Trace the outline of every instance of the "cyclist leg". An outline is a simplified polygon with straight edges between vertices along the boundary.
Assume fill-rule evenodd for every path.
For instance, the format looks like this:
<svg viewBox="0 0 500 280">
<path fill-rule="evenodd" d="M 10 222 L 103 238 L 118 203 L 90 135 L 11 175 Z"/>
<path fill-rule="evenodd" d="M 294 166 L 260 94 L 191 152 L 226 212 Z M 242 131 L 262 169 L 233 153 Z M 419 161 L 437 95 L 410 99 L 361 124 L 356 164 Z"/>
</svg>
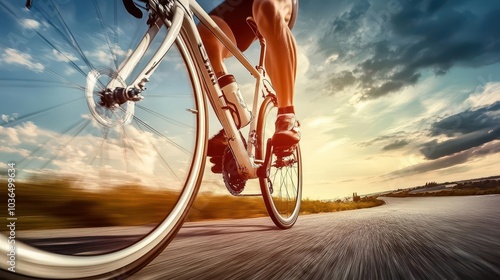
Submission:
<svg viewBox="0 0 500 280">
<path fill-rule="evenodd" d="M 208 28 L 202 24 L 198 24 L 198 29 L 206 50 L 208 56 L 210 60 L 215 73 L 218 78 L 226 74 L 227 70 L 224 64 L 224 60 L 232 55 Z M 210 161 L 213 165 L 210 170 L 214 173 L 222 173 L 222 156 L 228 144 L 227 140 L 222 130 L 208 140 L 207 156 L 210 157 Z M 210 13 L 211 18 L 212 18 L 225 34 L 233 43 L 237 44 L 235 36 L 228 23 L 221 17 L 226 9 L 222 9 L 226 4 L 224 1 L 220 6 Z M 214 14 L 216 12 L 219 14 Z"/>
<path fill-rule="evenodd" d="M 210 30 L 202 24 L 198 24 L 198 29 L 202 40 L 205 46 L 208 56 L 210 60 L 215 73 L 218 78 L 228 72 L 223 62 L 227 58 L 231 56 L 231 54 L 215 36 Z M 235 37 L 231 29 L 228 24 L 224 20 L 217 16 L 211 14 L 211 17 L 221 29 L 229 38 L 233 43 L 237 43 Z"/>
<path fill-rule="evenodd" d="M 276 124 L 276 131 L 272 140 L 275 148 L 288 150 L 299 142 L 300 138 L 299 125 L 295 117 L 293 102 L 297 60 L 295 39 L 291 32 L 290 26 L 294 23 L 297 5 L 297 1 L 287 0 L 254 0 L 253 7 L 253 16 L 256 22 L 260 32 L 266 40 L 267 44 L 266 62 L 265 60 L 266 69 L 273 82 L 277 94 L 278 108 L 278 118 Z"/>
</svg>

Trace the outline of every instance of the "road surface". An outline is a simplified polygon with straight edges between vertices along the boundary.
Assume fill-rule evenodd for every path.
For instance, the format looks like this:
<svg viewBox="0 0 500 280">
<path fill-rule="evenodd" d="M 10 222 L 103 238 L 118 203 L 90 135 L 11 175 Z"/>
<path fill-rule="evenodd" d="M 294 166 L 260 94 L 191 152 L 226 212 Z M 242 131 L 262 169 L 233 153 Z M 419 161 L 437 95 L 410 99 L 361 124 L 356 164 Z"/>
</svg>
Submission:
<svg viewBox="0 0 500 280">
<path fill-rule="evenodd" d="M 376 208 L 301 216 L 294 228 L 284 231 L 278 230 L 269 218 L 186 223 L 172 243 L 156 259 L 129 279 L 288 279 L 500 279 L 500 195 L 483 196 L 402 198 L 386 198 L 387 204 Z M 135 228 L 135 232 L 125 228 L 110 228 L 95 230 L 58 230 L 59 237 L 53 232 L 47 231 L 45 236 L 30 239 L 30 243 L 53 251 L 71 254 L 97 253 L 105 247 L 121 246 L 140 238 L 139 231 L 147 232 L 147 229 Z M 77 233 L 79 238 L 66 238 Z"/>
<path fill-rule="evenodd" d="M 269 218 L 195 223 L 187 223 L 178 236 L 160 256 L 131 279 L 500 279 L 500 195 L 487 196 L 406 198 L 386 198 L 387 204 L 381 207 L 343 212 L 302 216 L 292 229 L 286 231 L 276 230 Z"/>
</svg>

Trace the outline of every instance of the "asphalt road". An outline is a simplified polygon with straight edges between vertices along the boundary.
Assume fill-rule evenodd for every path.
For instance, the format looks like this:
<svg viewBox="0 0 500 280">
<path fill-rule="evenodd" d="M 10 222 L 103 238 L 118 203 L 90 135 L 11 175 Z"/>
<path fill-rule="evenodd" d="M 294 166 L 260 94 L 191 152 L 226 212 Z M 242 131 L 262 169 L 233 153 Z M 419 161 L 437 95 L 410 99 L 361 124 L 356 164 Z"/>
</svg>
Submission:
<svg viewBox="0 0 500 280">
<path fill-rule="evenodd" d="M 408 198 L 386 198 L 387 205 L 374 208 L 334 213 L 301 216 L 293 228 L 285 231 L 277 229 L 269 218 L 186 223 L 177 236 L 162 254 L 130 279 L 288 279 L 492 279 L 500 279 L 500 195 L 484 196 Z M 67 230 L 23 232 L 23 237 L 33 245 L 51 251 L 68 254 L 88 254 L 125 246 L 141 237 L 149 229 L 144 227 L 116 228 Z"/>
<path fill-rule="evenodd" d="M 177 237 L 161 255 L 130 279 L 500 279 L 500 195 L 486 196 L 409 198 L 388 198 L 386 205 L 370 209 L 302 216 L 293 228 L 285 231 L 277 230 L 268 218 L 196 223 L 187 223 Z"/>
</svg>

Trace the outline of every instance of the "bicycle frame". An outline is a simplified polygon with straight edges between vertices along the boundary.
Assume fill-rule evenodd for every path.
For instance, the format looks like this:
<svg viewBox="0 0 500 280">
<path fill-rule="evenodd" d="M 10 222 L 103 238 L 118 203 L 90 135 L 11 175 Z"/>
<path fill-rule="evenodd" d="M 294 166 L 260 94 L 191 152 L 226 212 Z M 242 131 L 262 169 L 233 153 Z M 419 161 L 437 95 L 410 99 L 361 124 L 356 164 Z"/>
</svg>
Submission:
<svg viewBox="0 0 500 280">
<path fill-rule="evenodd" d="M 264 159 L 255 159 L 256 131 L 256 120 L 251 120 L 247 145 L 245 149 L 245 144 L 226 104 L 225 99 L 221 90 L 195 23 L 193 14 L 208 28 L 250 73 L 256 80 L 255 91 L 253 100 L 252 115 L 255 119 L 259 108 L 260 93 L 264 88 L 265 71 L 263 65 L 265 49 L 265 43 L 261 40 L 261 53 L 258 66 L 254 67 L 195 0 L 176 0 L 172 19 L 170 22 L 162 13 L 161 6 L 157 0 L 149 0 L 150 5 L 160 17 L 149 29 L 129 58 L 124 61 L 117 71 L 119 76 L 125 81 L 140 60 L 141 60 L 160 28 L 164 25 L 169 26 L 169 31 L 157 51 L 134 81 L 130 87 L 143 90 L 145 84 L 156 69 L 164 56 L 180 34 L 184 35 L 189 52 L 194 61 L 199 76 L 203 82 L 205 91 L 220 122 L 225 131 L 229 144 L 237 163 L 239 174 L 246 179 L 258 178 L 258 169 L 262 166 Z M 110 81 L 108 88 L 114 88 L 114 81 Z"/>
</svg>

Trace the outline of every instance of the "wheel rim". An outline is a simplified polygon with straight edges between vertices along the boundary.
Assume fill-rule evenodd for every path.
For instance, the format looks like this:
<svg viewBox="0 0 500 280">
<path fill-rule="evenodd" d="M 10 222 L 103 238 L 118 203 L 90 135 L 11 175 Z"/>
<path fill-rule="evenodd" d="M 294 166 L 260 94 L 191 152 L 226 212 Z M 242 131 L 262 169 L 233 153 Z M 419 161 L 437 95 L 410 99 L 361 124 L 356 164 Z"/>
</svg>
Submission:
<svg viewBox="0 0 500 280">
<path fill-rule="evenodd" d="M 291 156 L 285 158 L 288 162 L 287 164 L 279 163 L 279 159 L 273 154 L 270 164 L 271 165 L 268 179 L 260 179 L 261 187 L 269 214 L 277 226 L 281 228 L 289 228 L 294 224 L 298 216 L 300 209 L 302 186 L 300 146 L 299 146 Z M 274 103 L 268 101 L 264 115 L 259 126 L 263 129 L 263 134 L 260 141 L 259 147 L 260 155 L 263 159 L 266 148 L 267 140 L 271 138 L 275 130 L 274 126 L 277 114 L 277 108 Z"/>
<path fill-rule="evenodd" d="M 151 259 L 151 250 L 168 242 L 179 227 L 199 185 L 199 175 L 203 167 L 204 144 L 206 136 L 204 103 L 198 81 L 190 81 L 189 76 L 195 73 L 193 62 L 183 60 L 186 51 L 182 41 L 178 41 L 160 65 L 144 93 L 145 100 L 136 103 L 128 102 L 115 109 L 99 107 L 96 93 L 112 81 L 121 87 L 129 83 L 116 76 L 117 70 L 146 28 L 145 20 L 137 21 L 125 12 L 119 1 L 67 1 L 48 10 L 42 2 L 35 2 L 30 14 L 16 5 L 1 3 L 0 13 L 13 19 L 10 27 L 0 33 L 6 39 L 11 32 L 32 32 L 25 38 L 32 48 L 25 48 L 21 45 L 0 50 L 12 66 L 9 71 L 1 70 L 3 78 L 0 83 L 5 90 L 0 107 L 0 143 L 9 149 L 0 150 L 1 163 L 16 162 L 17 195 L 27 197 L 21 190 L 30 189 L 44 195 L 30 197 L 32 205 L 55 205 L 53 210 L 29 208 L 19 200 L 17 218 L 23 223 L 18 223 L 18 272 L 35 277 L 58 277 L 69 278 L 92 277 L 105 274 L 114 275 L 117 269 L 116 275 L 132 270 Z M 106 227 L 133 221 L 126 229 L 138 228 L 139 233 L 113 247 L 74 253 L 65 253 L 33 241 L 33 232 L 24 232 L 23 227 L 31 226 L 42 221 L 59 229 L 55 233 L 62 234 L 67 226 L 79 228 L 98 227 L 97 234 Z M 133 196 L 142 197 L 146 194 L 153 199 L 147 204 L 136 205 Z M 6 167 L 0 165 L 0 181 L 5 181 Z M 80 219 L 82 210 L 88 215 L 88 219 Z M 2 258 L 2 269 L 7 268 Z M 6 235 L 0 235 L 3 242 Z M 145 217 L 152 212 L 157 214 Z"/>
</svg>

